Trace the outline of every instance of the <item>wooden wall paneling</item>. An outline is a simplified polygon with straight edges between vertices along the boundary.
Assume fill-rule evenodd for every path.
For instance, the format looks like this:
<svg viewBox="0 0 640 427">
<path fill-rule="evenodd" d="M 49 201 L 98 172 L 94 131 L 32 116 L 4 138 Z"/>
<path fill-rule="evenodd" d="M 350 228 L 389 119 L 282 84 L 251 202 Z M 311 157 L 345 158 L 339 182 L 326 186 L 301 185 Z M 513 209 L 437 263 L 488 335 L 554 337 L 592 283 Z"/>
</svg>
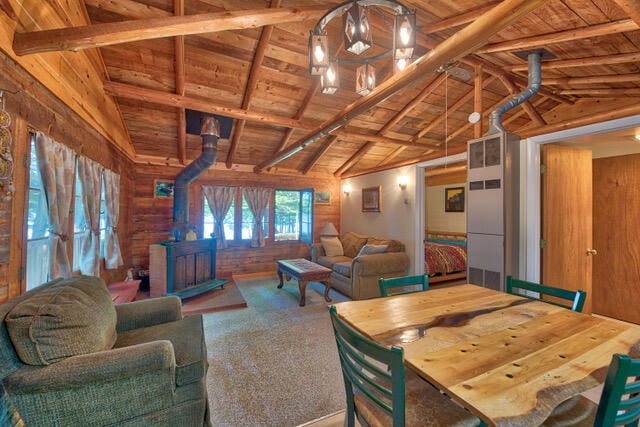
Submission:
<svg viewBox="0 0 640 427">
<path fill-rule="evenodd" d="M 640 293 L 638 287 L 640 280 L 640 247 L 638 243 L 640 236 L 640 231 L 638 227 L 637 214 L 640 208 L 640 154 L 598 159 L 593 160 L 593 245 L 597 252 L 593 259 L 593 312 L 599 314 L 626 321 L 640 324 L 640 313 L 637 308 L 640 304 Z"/>
<path fill-rule="evenodd" d="M 311 173 L 304 175 L 280 171 L 279 175 L 268 173 L 257 174 L 252 172 L 226 169 L 223 162 L 219 162 L 190 184 L 190 201 L 189 214 L 190 222 L 199 227 L 204 206 L 202 202 L 201 185 L 219 185 L 243 187 L 262 187 L 298 190 L 308 188 L 314 188 L 319 191 L 329 191 L 331 195 L 330 205 L 314 204 L 314 237 L 318 240 L 318 231 L 327 222 L 333 222 L 339 229 L 340 219 L 340 180 L 328 174 Z M 149 246 L 158 242 L 167 240 L 172 221 L 173 199 L 154 199 L 152 191 L 153 179 L 159 177 L 174 179 L 182 168 L 162 165 L 140 165 L 136 167 L 134 207 L 132 230 L 132 263 L 147 269 L 149 262 Z M 310 257 L 309 245 L 298 242 L 274 242 L 270 238 L 264 248 L 250 248 L 247 243 L 237 244 L 219 251 L 217 255 L 217 274 L 222 277 L 232 274 L 245 274 L 261 272 L 276 272 L 276 259 Z"/>
<path fill-rule="evenodd" d="M 12 45 L 15 32 L 37 29 L 62 27 L 72 24 L 87 25 L 86 15 L 78 11 L 82 4 L 75 2 L 67 2 L 64 9 L 53 8 L 50 3 L 17 0 L 10 3 L 17 15 L 24 19 L 28 16 L 37 16 L 39 22 L 17 23 L 4 13 L 0 13 L 0 49 L 29 72 L 41 83 L 48 88 L 67 105 L 88 123 L 96 129 L 116 147 L 131 159 L 134 155 L 134 150 L 119 110 L 112 97 L 106 95 L 102 85 L 105 76 L 104 69 L 95 69 L 99 61 L 95 53 L 77 52 L 57 52 L 35 55 L 17 56 L 13 51 Z M 58 16 L 61 10 L 66 12 L 67 16 Z M 72 9 L 77 4 L 78 10 Z"/>
<path fill-rule="evenodd" d="M 12 118 L 14 169 L 14 183 L 16 191 L 7 215 L 2 214 L 2 218 L 10 218 L 11 228 L 9 241 L 10 253 L 9 264 L 0 266 L 0 302 L 4 295 L 8 298 L 13 298 L 22 292 L 22 273 L 25 262 L 24 258 L 25 212 L 28 180 L 29 130 L 41 130 L 60 142 L 69 146 L 79 154 L 89 157 L 119 174 L 121 178 L 120 219 L 118 234 L 125 265 L 118 269 L 101 271 L 101 276 L 108 281 L 121 280 L 125 275 L 125 270 L 131 265 L 130 234 L 132 218 L 131 212 L 133 193 L 133 180 L 132 163 L 118 150 L 111 145 L 103 136 L 11 59 L 0 52 L 0 87 L 16 93 L 5 93 L 5 106 Z M 2 284 L 8 284 L 8 289 L 2 290 Z"/>
</svg>

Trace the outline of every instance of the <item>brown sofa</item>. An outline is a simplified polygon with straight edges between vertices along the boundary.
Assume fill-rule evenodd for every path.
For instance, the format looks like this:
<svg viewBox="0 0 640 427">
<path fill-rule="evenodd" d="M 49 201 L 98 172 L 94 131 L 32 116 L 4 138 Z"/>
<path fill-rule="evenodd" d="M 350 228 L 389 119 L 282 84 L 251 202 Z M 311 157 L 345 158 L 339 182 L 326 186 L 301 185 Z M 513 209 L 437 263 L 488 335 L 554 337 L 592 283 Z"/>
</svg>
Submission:
<svg viewBox="0 0 640 427">
<path fill-rule="evenodd" d="M 380 296 L 378 281 L 380 277 L 386 278 L 403 276 L 407 274 L 410 262 L 403 243 L 397 240 L 380 237 L 363 235 L 353 232 L 347 232 L 339 240 L 342 246 L 343 255 L 335 255 L 336 251 L 328 256 L 325 250 L 330 248 L 328 242 L 312 244 L 311 251 L 312 261 L 331 269 L 332 288 L 337 290 L 353 299 L 366 299 Z M 369 248 L 376 252 L 382 251 L 384 252 L 365 254 Z"/>
</svg>

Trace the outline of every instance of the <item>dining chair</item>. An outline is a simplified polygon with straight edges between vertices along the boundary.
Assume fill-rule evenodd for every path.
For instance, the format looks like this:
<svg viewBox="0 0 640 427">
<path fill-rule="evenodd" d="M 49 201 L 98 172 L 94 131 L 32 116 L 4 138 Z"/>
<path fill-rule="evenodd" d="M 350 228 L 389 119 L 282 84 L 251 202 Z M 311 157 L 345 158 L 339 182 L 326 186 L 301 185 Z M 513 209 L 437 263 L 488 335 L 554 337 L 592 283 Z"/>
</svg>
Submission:
<svg viewBox="0 0 640 427">
<path fill-rule="evenodd" d="M 379 278 L 378 282 L 380 290 L 380 294 L 384 297 L 390 295 L 389 290 L 397 290 L 390 294 L 396 294 L 412 292 L 428 289 L 429 275 L 415 275 L 413 276 L 407 276 L 392 278 Z M 421 289 L 414 289 L 418 286 L 421 286 Z M 408 289 L 407 288 L 412 285 L 414 288 Z"/>
<path fill-rule="evenodd" d="M 455 426 L 473 426 L 482 425 L 480 420 L 455 403 L 409 369 L 405 369 L 402 348 L 397 346 L 385 347 L 367 338 L 355 330 L 338 317 L 335 306 L 331 306 L 329 310 L 342 369 L 346 395 L 346 426 L 354 427 L 356 417 L 362 426 Z"/>
<path fill-rule="evenodd" d="M 586 297 L 586 292 L 581 290 L 573 291 L 565 289 L 548 286 L 532 282 L 515 279 L 511 276 L 507 276 L 506 285 L 506 292 L 510 294 L 517 295 L 539 300 L 574 310 L 572 311 L 582 312 Z M 522 291 L 528 291 L 538 293 L 539 297 L 535 297 Z M 553 297 L 552 300 L 544 297 Z"/>
<path fill-rule="evenodd" d="M 628 355 L 614 354 L 611 361 L 598 405 L 582 395 L 569 399 L 557 407 L 551 415 L 542 425 L 546 427 L 557 426 L 588 426 L 605 427 L 622 425 L 627 426 L 638 426 L 640 418 L 640 359 L 632 359 Z"/>
</svg>

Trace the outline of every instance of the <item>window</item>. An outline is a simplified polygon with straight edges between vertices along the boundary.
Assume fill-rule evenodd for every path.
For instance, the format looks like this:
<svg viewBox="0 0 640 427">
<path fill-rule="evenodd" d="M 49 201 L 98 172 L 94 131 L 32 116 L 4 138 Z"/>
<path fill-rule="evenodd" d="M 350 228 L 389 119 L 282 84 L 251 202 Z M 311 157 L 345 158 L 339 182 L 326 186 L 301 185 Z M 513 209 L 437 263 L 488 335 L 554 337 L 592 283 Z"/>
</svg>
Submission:
<svg viewBox="0 0 640 427">
<path fill-rule="evenodd" d="M 214 231 L 214 217 L 204 195 L 203 196 L 203 204 L 204 208 L 203 223 L 203 238 L 209 238 Z M 235 199 L 228 210 L 223 222 L 224 225 L 225 241 L 234 241 L 234 226 L 235 222 L 234 220 L 235 216 L 234 211 Z"/>
<path fill-rule="evenodd" d="M 253 227 L 253 216 L 246 200 L 242 195 L 240 191 L 238 191 L 223 221 L 226 241 L 231 242 L 235 240 L 250 240 Z M 214 230 L 214 217 L 204 195 L 203 196 L 203 204 L 204 208 L 203 221 L 203 237 L 208 238 Z M 263 227 L 265 238 L 269 236 L 269 209 L 267 209 L 263 217 Z M 241 197 L 240 209 L 236 211 L 236 202 Z M 235 218 L 239 218 L 238 222 Z M 236 222 L 238 226 L 236 229 Z"/>
<path fill-rule="evenodd" d="M 293 240 L 300 240 L 311 244 L 313 217 L 312 212 L 313 190 L 309 189 L 307 190 L 275 190 L 274 215 L 274 240 L 278 241 Z"/>
<path fill-rule="evenodd" d="M 78 172 L 78 164 L 76 161 L 76 176 L 75 183 L 74 206 L 74 211 L 73 215 L 74 217 L 73 258 L 73 262 L 72 267 L 74 271 L 80 270 L 80 257 L 82 241 L 85 229 L 86 229 L 86 224 L 82 199 L 82 186 Z"/>
<path fill-rule="evenodd" d="M 35 146 L 36 136 L 32 135 L 30 143 L 30 151 L 27 224 L 26 272 L 26 289 L 30 290 L 50 280 L 49 270 L 50 260 L 49 242 L 50 228 L 46 197 L 38 163 Z M 76 161 L 74 193 L 72 197 L 73 211 L 69 219 L 73 225 L 73 239 L 68 243 L 69 255 L 72 259 L 72 271 L 78 271 L 80 267 L 80 256 L 84 231 L 86 227 L 82 197 L 82 187 L 77 170 L 77 163 Z M 100 258 L 104 257 L 104 246 L 106 231 L 106 207 L 104 179 L 101 179 L 100 232 Z"/>
<path fill-rule="evenodd" d="M 30 166 L 27 222 L 27 258 L 26 281 L 26 289 L 29 290 L 40 285 L 48 280 L 49 253 L 49 227 L 47 207 L 45 194 L 36 156 L 35 147 L 35 137 L 32 137 L 30 151 Z"/>
</svg>

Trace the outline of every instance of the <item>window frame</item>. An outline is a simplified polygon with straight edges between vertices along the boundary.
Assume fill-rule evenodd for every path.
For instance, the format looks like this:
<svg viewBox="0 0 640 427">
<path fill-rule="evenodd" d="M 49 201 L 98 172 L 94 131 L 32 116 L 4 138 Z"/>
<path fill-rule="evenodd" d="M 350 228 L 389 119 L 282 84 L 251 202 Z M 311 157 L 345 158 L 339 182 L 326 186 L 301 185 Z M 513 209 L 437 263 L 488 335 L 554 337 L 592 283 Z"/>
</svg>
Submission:
<svg viewBox="0 0 640 427">
<path fill-rule="evenodd" d="M 268 208 L 265 213 L 267 220 L 265 224 L 265 243 L 268 245 L 283 242 L 300 242 L 311 243 L 313 236 L 313 209 L 314 191 L 311 187 L 304 189 L 275 189 L 268 205 Z M 305 233 L 304 239 L 300 238 L 293 240 L 275 240 L 275 227 L 276 195 L 277 191 L 297 192 L 299 195 L 298 206 L 299 212 L 302 211 L 304 201 L 308 202 L 309 218 L 308 233 Z M 229 247 L 233 247 L 246 246 L 250 245 L 251 239 L 242 239 L 242 205 L 244 198 L 242 191 L 242 187 L 239 186 L 234 196 L 233 206 L 234 230 L 234 238 L 225 240 Z M 203 238 L 210 238 L 205 233 L 204 219 L 207 208 L 211 216 L 210 208 L 202 191 L 200 197 L 202 208 L 200 219 L 200 224 L 201 234 Z M 302 215 L 298 215 L 298 228 L 302 230 Z"/>
</svg>

